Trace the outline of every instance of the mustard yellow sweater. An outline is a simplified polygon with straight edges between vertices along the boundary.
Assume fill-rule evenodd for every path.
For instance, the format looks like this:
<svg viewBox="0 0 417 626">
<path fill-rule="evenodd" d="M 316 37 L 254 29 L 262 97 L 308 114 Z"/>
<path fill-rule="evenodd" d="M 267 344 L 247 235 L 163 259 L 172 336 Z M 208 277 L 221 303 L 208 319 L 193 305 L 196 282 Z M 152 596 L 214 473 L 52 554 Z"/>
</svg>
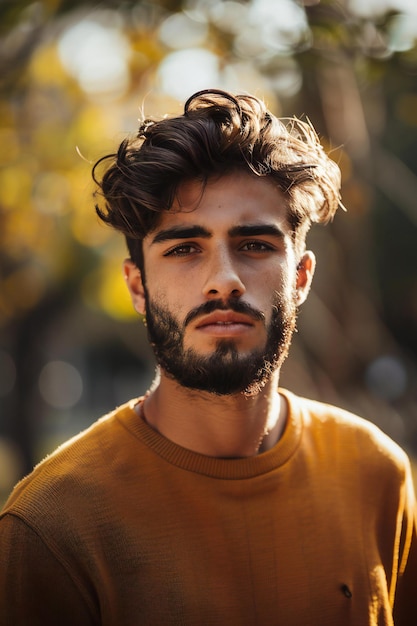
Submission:
<svg viewBox="0 0 417 626">
<path fill-rule="evenodd" d="M 230 460 L 206 457 L 182 448 L 159 435 L 137 417 L 133 401 L 106 416 L 52 454 L 15 488 L 0 518 L 0 626 L 181 626 L 258 626 L 318 626 L 417 625 L 417 558 L 413 492 L 408 461 L 404 453 L 374 426 L 337 408 L 299 398 L 281 389 L 289 404 L 289 420 L 281 440 L 272 450 L 251 458 Z"/>
</svg>

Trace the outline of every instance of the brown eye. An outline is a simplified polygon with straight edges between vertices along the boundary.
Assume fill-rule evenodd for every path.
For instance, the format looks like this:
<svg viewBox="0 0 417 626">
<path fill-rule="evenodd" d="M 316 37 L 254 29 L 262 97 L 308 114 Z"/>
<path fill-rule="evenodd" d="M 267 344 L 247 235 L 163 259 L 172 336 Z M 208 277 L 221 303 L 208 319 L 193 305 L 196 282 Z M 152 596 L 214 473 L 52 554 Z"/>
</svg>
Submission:
<svg viewBox="0 0 417 626">
<path fill-rule="evenodd" d="M 199 249 L 193 244 L 179 244 L 168 251 L 162 255 L 166 257 L 171 256 L 182 257 L 187 256 L 196 252 L 199 252 Z"/>
<path fill-rule="evenodd" d="M 240 249 L 244 251 L 253 252 L 266 252 L 274 250 L 273 246 L 264 242 L 263 242 L 255 240 L 253 241 L 245 242 L 241 247 Z"/>
</svg>

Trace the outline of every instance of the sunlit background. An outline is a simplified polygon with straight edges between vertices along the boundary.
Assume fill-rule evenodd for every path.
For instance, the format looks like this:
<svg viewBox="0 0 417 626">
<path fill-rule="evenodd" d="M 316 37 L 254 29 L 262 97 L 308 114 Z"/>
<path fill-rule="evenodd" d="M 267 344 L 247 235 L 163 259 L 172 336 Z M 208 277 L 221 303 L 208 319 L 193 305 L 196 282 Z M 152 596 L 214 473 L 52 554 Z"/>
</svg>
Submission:
<svg viewBox="0 0 417 626">
<path fill-rule="evenodd" d="M 304 0 L 184 0 L 83 2 L 75 0 L 1 1 L 0 6 L 0 502 L 22 475 L 57 445 L 118 404 L 146 391 L 155 369 L 144 330 L 136 318 L 121 278 L 121 263 L 126 253 L 122 240 L 98 222 L 94 210 L 91 164 L 103 154 L 114 151 L 125 136 L 136 132 L 139 117 L 181 113 L 183 101 L 198 89 L 213 87 L 253 93 L 265 99 L 276 115 L 309 117 L 342 169 L 345 212 L 330 225 L 313 229 L 308 242 L 317 254 L 319 264 L 312 294 L 300 314 L 299 328 L 290 357 L 283 369 L 282 384 L 299 393 L 345 407 L 372 420 L 417 458 L 417 3 L 413 0 Z"/>
</svg>

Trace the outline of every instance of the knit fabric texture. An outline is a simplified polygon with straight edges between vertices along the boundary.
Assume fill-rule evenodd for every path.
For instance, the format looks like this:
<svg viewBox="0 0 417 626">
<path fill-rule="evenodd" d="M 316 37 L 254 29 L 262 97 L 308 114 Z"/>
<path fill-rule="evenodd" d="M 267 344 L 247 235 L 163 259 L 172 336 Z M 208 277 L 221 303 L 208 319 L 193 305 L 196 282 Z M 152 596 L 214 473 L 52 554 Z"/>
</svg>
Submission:
<svg viewBox="0 0 417 626">
<path fill-rule="evenodd" d="M 280 388 L 288 404 L 288 420 L 282 438 L 271 450 L 250 458 L 222 459 L 204 456 L 175 445 L 140 419 L 134 407 L 138 400 L 131 401 L 94 423 L 91 427 L 56 450 L 15 487 L 0 517 L 0 624 L 18 626 L 152 626 L 256 626 L 376 626 L 417 626 L 417 559 L 414 493 L 408 459 L 404 452 L 373 424 L 335 407 L 302 398 Z"/>
</svg>

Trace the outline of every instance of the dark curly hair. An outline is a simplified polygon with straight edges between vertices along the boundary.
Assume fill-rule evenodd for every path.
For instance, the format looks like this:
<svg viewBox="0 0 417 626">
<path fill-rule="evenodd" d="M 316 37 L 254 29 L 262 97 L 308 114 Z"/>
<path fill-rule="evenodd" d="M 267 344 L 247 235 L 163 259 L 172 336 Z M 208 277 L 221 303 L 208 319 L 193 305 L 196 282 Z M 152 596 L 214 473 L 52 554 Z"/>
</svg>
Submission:
<svg viewBox="0 0 417 626">
<path fill-rule="evenodd" d="M 196 93 L 186 101 L 183 115 L 159 120 L 146 119 L 142 122 L 137 137 L 122 141 L 117 153 L 102 157 L 93 167 L 92 175 L 105 201 L 104 209 L 96 206 L 97 215 L 105 222 L 124 234 L 131 258 L 139 268 L 143 268 L 142 239 L 157 226 L 161 212 L 170 210 L 182 181 L 193 179 L 204 184 L 211 178 L 225 175 L 237 170 L 245 170 L 255 175 L 272 179 L 288 198 L 288 218 L 295 242 L 302 243 L 312 222 L 328 222 L 341 204 L 340 197 L 341 177 L 339 167 L 326 154 L 311 124 L 294 118 L 279 119 L 270 113 L 262 101 L 251 95 L 235 95 L 219 90 L 205 90 Z M 104 162 L 110 163 L 100 181 L 98 175 L 98 167 Z"/>
</svg>

